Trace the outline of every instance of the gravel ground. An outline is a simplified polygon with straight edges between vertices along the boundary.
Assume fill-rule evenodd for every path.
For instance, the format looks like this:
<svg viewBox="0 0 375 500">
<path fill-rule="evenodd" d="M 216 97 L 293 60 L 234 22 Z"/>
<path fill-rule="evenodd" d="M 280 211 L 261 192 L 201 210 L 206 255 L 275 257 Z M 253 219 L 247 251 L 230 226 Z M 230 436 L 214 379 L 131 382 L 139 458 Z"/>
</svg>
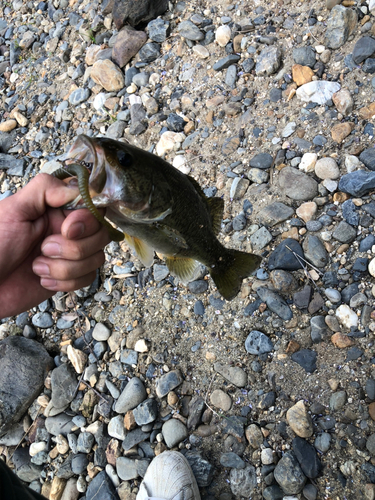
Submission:
<svg viewBox="0 0 375 500">
<path fill-rule="evenodd" d="M 0 4 L 0 199 L 10 196 L 41 171 L 51 172 L 62 164 L 69 146 L 78 134 L 103 135 L 152 151 L 198 181 L 207 196 L 224 197 L 225 210 L 219 239 L 228 247 L 256 253 L 264 258 L 256 275 L 245 280 L 238 296 L 230 303 L 221 298 L 203 265 L 187 287 L 178 281 L 156 255 L 152 268 L 145 268 L 124 243 L 111 243 L 106 249 L 106 261 L 92 287 L 67 295 L 62 293 L 15 318 L 4 318 L 0 324 L 0 455 L 26 483 L 50 499 L 105 498 L 134 500 L 150 459 L 167 449 L 179 449 L 189 460 L 197 477 L 203 499 L 375 499 L 375 288 L 372 281 L 375 274 L 375 151 L 373 147 L 375 106 L 375 1 L 317 0 L 306 2 L 249 0 L 206 2 L 147 1 L 87 0 L 16 1 Z"/>
</svg>

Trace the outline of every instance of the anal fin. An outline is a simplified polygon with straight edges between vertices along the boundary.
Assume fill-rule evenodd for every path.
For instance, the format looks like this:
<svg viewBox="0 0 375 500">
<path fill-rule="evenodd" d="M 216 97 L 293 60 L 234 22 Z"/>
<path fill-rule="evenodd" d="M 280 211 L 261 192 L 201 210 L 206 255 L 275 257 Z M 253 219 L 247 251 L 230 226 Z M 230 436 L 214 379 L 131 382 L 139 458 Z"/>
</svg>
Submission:
<svg viewBox="0 0 375 500">
<path fill-rule="evenodd" d="M 184 284 L 188 283 L 190 278 L 194 275 L 194 272 L 199 263 L 196 260 L 186 257 L 165 256 L 166 264 L 170 272 L 177 276 Z"/>
<path fill-rule="evenodd" d="M 145 267 L 150 267 L 154 259 L 154 249 L 149 246 L 143 241 L 135 237 L 125 234 L 125 240 L 134 251 Z"/>
</svg>

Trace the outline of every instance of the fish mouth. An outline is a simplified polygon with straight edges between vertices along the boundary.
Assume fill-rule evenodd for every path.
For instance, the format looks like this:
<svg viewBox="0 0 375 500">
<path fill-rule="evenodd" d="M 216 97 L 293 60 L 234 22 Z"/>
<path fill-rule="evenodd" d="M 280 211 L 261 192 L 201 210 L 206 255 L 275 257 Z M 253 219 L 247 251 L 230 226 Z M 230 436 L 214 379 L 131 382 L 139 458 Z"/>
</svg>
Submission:
<svg viewBox="0 0 375 500">
<path fill-rule="evenodd" d="M 100 207 L 106 207 L 112 202 L 108 195 L 102 192 L 107 183 L 106 160 L 104 151 L 96 141 L 85 135 L 79 135 L 69 149 L 65 163 L 67 167 L 72 164 L 78 164 L 86 168 L 90 174 L 87 188 L 90 196 L 95 206 Z M 64 208 L 68 209 L 83 208 L 85 205 L 80 195 L 77 198 L 65 206 Z M 76 179 L 71 182 L 76 182 Z"/>
</svg>

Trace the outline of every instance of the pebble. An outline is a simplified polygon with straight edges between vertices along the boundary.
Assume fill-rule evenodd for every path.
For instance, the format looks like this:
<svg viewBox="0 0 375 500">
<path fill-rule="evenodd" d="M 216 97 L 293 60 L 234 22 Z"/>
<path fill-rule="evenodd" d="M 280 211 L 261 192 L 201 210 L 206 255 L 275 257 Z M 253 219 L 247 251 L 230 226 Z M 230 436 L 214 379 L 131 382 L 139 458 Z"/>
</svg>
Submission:
<svg viewBox="0 0 375 500">
<path fill-rule="evenodd" d="M 246 351 L 250 353 L 250 354 L 259 355 L 270 352 L 274 349 L 273 343 L 271 341 L 265 334 L 259 331 L 253 330 L 249 334 L 245 342 L 245 347 Z"/>
<path fill-rule="evenodd" d="M 223 25 L 218 27 L 215 34 L 215 40 L 221 47 L 225 47 L 230 40 L 231 38 L 231 30 L 229 26 L 227 25 Z"/>
<path fill-rule="evenodd" d="M 163 424 L 162 431 L 163 437 L 166 444 L 169 448 L 172 448 L 180 443 L 180 442 L 185 440 L 188 436 L 188 432 L 186 427 L 181 421 L 172 418 Z"/>
<path fill-rule="evenodd" d="M 316 369 L 316 362 L 317 356 L 316 352 L 309 349 L 302 349 L 292 354 L 291 359 L 297 363 L 309 373 L 313 373 Z"/>
<path fill-rule="evenodd" d="M 242 368 L 234 366 L 227 365 L 220 363 L 214 363 L 214 370 L 221 375 L 232 384 L 238 387 L 246 387 L 248 379 L 246 372 Z"/>
<path fill-rule="evenodd" d="M 257 481 L 256 470 L 254 466 L 250 465 L 246 465 L 244 469 L 239 469 L 233 468 L 230 473 L 230 484 L 231 490 L 234 495 L 238 497 L 243 497 L 250 498 L 255 489 L 257 485 Z"/>
<path fill-rule="evenodd" d="M 344 304 L 341 304 L 336 310 L 336 316 L 339 321 L 345 328 L 349 329 L 352 327 L 357 327 L 358 323 L 358 318 L 356 314 L 348 305 Z"/>
<path fill-rule="evenodd" d="M 300 201 L 308 201 L 318 195 L 317 182 L 309 176 L 302 172 L 291 167 L 285 167 L 279 174 L 279 185 L 284 194 L 293 200 Z"/>
<path fill-rule="evenodd" d="M 143 384 L 139 378 L 133 376 L 130 380 L 116 402 L 115 406 L 115 410 L 117 413 L 124 414 L 131 410 L 135 408 L 146 399 L 147 395 Z"/>
<path fill-rule="evenodd" d="M 274 471 L 274 475 L 277 482 L 281 487 L 285 495 L 292 495 L 297 494 L 301 492 L 306 482 L 306 477 L 302 471 L 297 460 L 295 456 L 292 452 L 288 451 L 283 456 L 278 463 Z"/>
<path fill-rule="evenodd" d="M 232 401 L 229 395 L 228 395 L 223 391 L 219 389 L 215 389 L 211 394 L 210 398 L 211 404 L 215 407 L 220 409 L 224 411 L 229 411 L 232 406 Z"/>
<path fill-rule="evenodd" d="M 340 83 L 324 81 L 313 81 L 305 84 L 299 87 L 296 92 L 297 96 L 304 102 L 314 102 L 320 105 L 325 105 L 330 99 L 331 101 L 333 95 L 340 90 Z"/>
<path fill-rule="evenodd" d="M 286 415 L 288 423 L 297 436 L 304 438 L 311 437 L 313 433 L 313 429 L 312 422 L 311 418 L 307 411 L 303 401 L 301 399 L 293 406 L 288 410 Z"/>
</svg>

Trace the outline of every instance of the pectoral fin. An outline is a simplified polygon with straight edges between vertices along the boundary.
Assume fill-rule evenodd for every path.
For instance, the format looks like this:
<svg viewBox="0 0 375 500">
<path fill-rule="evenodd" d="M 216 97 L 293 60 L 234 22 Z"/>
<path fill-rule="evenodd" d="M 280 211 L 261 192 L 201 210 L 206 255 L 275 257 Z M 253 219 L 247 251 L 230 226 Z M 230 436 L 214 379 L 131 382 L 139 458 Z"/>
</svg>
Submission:
<svg viewBox="0 0 375 500">
<path fill-rule="evenodd" d="M 190 278 L 194 275 L 196 268 L 199 264 L 196 260 L 190 258 L 184 257 L 176 257 L 174 256 L 170 257 L 166 256 L 166 264 L 170 272 L 177 276 L 184 284 L 188 283 Z"/>
<path fill-rule="evenodd" d="M 135 252 L 137 256 L 146 267 L 150 267 L 153 261 L 154 257 L 154 249 L 149 246 L 143 241 L 135 237 L 125 234 L 125 240 L 129 245 Z"/>
</svg>

